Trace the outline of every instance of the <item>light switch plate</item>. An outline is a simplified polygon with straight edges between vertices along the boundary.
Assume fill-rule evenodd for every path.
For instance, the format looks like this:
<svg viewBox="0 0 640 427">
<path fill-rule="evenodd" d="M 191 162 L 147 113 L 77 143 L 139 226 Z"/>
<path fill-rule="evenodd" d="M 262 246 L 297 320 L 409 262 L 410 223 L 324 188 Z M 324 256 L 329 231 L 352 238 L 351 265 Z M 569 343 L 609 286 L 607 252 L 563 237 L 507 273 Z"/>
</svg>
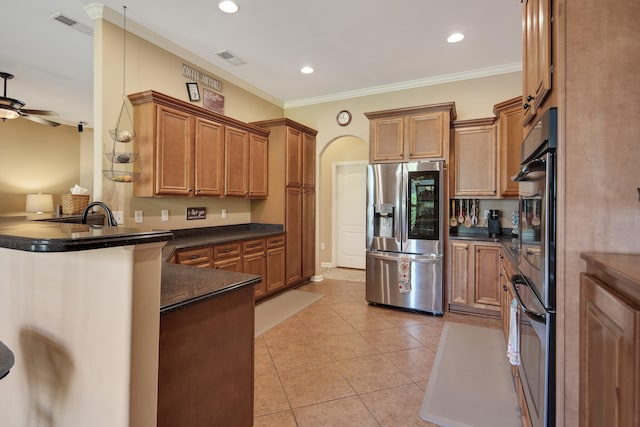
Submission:
<svg viewBox="0 0 640 427">
<path fill-rule="evenodd" d="M 164 222 L 169 220 L 169 211 L 167 210 L 162 210 L 161 213 L 161 220 Z"/>
<path fill-rule="evenodd" d="M 222 219 L 226 219 L 227 217 L 227 210 L 226 208 L 222 208 L 221 211 L 221 217 Z"/>
<path fill-rule="evenodd" d="M 134 219 L 135 217 L 135 223 L 142 223 L 143 221 L 143 211 L 137 210 L 136 209 Z"/>
</svg>

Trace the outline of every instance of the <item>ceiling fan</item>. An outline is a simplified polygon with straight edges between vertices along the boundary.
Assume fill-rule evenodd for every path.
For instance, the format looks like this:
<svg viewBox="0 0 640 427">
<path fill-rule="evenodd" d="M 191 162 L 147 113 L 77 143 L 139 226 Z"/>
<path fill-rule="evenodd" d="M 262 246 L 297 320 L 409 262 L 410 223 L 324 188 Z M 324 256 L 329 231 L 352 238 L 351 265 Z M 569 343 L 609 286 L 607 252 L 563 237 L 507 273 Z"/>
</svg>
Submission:
<svg viewBox="0 0 640 427">
<path fill-rule="evenodd" d="M 0 117 L 4 122 L 8 119 L 13 119 L 21 117 L 38 123 L 56 127 L 61 124 L 38 116 L 40 115 L 58 115 L 54 112 L 45 110 L 23 109 L 25 103 L 19 100 L 7 97 L 7 81 L 14 77 L 12 74 L 4 72 L 0 72 L 0 76 L 4 81 L 4 95 L 0 97 Z"/>
</svg>

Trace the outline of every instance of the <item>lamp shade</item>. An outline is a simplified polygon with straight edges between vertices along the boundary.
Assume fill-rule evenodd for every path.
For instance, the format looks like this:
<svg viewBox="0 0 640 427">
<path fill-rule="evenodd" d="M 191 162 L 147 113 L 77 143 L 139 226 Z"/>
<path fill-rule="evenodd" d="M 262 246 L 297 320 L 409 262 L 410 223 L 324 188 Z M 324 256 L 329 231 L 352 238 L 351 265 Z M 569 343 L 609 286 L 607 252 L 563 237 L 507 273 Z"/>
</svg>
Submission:
<svg viewBox="0 0 640 427">
<path fill-rule="evenodd" d="M 51 194 L 45 194 L 40 193 L 36 194 L 27 194 L 26 199 L 26 205 L 25 212 L 36 212 L 37 214 L 41 214 L 44 212 L 49 212 L 53 211 L 53 198 Z"/>
</svg>

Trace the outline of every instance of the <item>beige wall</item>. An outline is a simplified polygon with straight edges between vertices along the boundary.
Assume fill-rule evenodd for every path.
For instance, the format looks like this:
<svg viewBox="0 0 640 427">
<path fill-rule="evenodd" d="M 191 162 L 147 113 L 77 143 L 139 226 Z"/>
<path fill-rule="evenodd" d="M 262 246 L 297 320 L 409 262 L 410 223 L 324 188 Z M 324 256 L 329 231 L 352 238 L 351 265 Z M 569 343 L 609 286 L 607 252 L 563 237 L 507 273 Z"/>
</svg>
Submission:
<svg viewBox="0 0 640 427">
<path fill-rule="evenodd" d="M 81 173 L 81 154 L 91 147 L 91 137 L 93 133 L 90 129 L 82 134 L 78 133 L 76 127 L 63 125 L 56 127 L 51 127 L 20 118 L 0 123 L 0 141 L 3 151 L 0 161 L 0 215 L 24 215 L 26 193 L 50 193 L 54 195 L 54 206 L 61 203 L 60 196 L 69 192 L 69 188 L 75 185 L 90 186 L 91 184 L 86 175 Z M 86 178 L 81 180 L 82 175 Z"/>
</svg>

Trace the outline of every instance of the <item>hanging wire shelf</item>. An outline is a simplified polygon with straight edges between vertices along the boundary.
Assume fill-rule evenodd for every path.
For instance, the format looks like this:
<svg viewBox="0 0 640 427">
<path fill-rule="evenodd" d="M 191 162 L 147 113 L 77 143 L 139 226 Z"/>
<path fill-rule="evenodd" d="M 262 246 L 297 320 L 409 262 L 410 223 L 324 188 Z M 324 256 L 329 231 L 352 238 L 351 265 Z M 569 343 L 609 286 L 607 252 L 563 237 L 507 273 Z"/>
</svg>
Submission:
<svg viewBox="0 0 640 427">
<path fill-rule="evenodd" d="M 119 164 L 134 163 L 138 158 L 138 152 L 108 152 L 104 155 L 113 163 L 121 163 Z"/>
<path fill-rule="evenodd" d="M 108 179 L 114 182 L 128 183 L 136 181 L 141 176 L 141 172 L 130 171 L 126 171 L 110 169 L 111 170 L 103 170 L 103 175 Z"/>
</svg>

